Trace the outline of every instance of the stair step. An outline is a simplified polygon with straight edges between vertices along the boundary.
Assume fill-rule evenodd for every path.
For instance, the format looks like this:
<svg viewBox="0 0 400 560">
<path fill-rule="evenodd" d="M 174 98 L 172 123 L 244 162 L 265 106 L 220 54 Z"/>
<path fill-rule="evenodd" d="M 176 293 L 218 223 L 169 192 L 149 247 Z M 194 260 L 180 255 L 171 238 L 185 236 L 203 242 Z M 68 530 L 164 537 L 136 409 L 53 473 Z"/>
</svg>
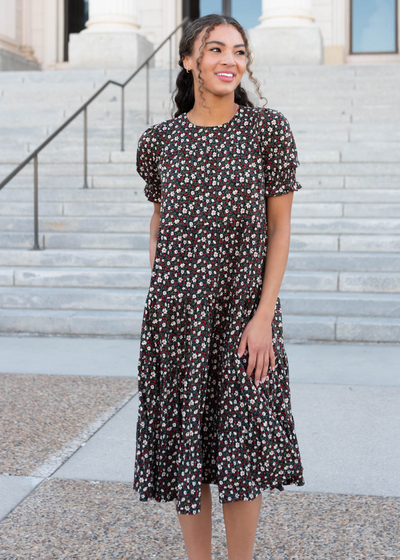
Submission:
<svg viewBox="0 0 400 560">
<path fill-rule="evenodd" d="M 296 251 L 291 249 L 286 270 L 299 270 L 311 271 L 309 270 L 348 272 L 379 272 L 383 273 L 390 272 L 400 272 L 400 253 L 363 252 L 318 252 Z"/>
<path fill-rule="evenodd" d="M 149 267 L 142 268 L 138 266 L 132 268 L 78 267 L 53 266 L 49 267 L 31 267 L 26 268 L 19 266 L 14 269 L 7 267 L 0 268 L 0 286 L 9 286 L 73 288 L 85 287 L 110 289 L 117 288 L 145 288 L 149 286 L 151 272 Z M 282 290 L 301 292 L 305 291 L 359 293 L 400 294 L 400 272 L 347 272 L 325 271 L 298 271 L 288 269 L 285 274 L 282 284 Z"/>
<path fill-rule="evenodd" d="M 0 310 L 0 329 L 3 334 L 30 334 L 76 336 L 98 336 L 139 338 L 143 315 L 143 311 L 119 311 L 81 311 L 41 310 L 29 309 L 14 309 Z"/>
<path fill-rule="evenodd" d="M 45 196 L 41 191 L 39 216 L 57 217 L 61 216 L 70 217 L 117 217 L 140 216 L 151 216 L 153 212 L 153 205 L 148 203 L 147 199 L 141 195 L 140 200 L 119 202 L 118 195 L 114 197 L 115 202 L 91 202 L 89 192 L 86 199 L 81 196 L 79 202 L 66 201 L 58 203 L 50 203 L 44 201 Z M 383 203 L 369 204 L 336 203 L 332 202 L 322 203 L 307 202 L 303 203 L 295 201 L 293 205 L 292 218 L 328 218 L 332 217 L 361 218 L 377 218 L 381 217 L 392 218 L 400 218 L 400 203 L 385 204 Z M 12 216 L 21 217 L 33 215 L 33 202 L 4 201 L 0 207 L 0 216 Z M 131 199 L 134 194 L 129 192 Z M 32 199 L 32 193 L 27 193 Z M 17 196 L 24 194 L 19 192 Z M 121 197 L 127 199 L 126 195 Z"/>
<path fill-rule="evenodd" d="M 338 341 L 365 342 L 385 342 L 398 343 L 400 339 L 400 319 L 396 318 L 388 318 L 382 317 L 378 318 L 370 317 L 349 317 L 347 318 L 338 318 L 336 329 L 336 337 Z"/>
<path fill-rule="evenodd" d="M 120 232 L 133 233 L 149 232 L 150 218 L 152 214 L 152 206 L 147 203 L 137 203 L 132 206 L 137 211 L 136 215 L 126 216 L 97 216 L 93 215 L 81 216 L 39 216 L 39 227 L 41 232 L 108 232 L 116 233 Z M 293 217 L 291 224 L 293 234 L 335 235 L 348 234 L 360 235 L 375 232 L 377 238 L 389 235 L 400 234 L 400 218 L 350 218 L 346 217 L 336 218 Z M 32 231 L 32 218 L 27 216 L 16 216 L 11 220 L 5 216 L 0 216 L 0 232 L 8 231 L 23 232 Z"/>
<path fill-rule="evenodd" d="M 49 188 L 41 185 L 39 193 L 40 213 L 42 210 L 44 203 L 54 202 L 65 203 L 69 202 L 86 204 L 91 203 L 141 203 L 146 202 L 147 206 L 154 207 L 148 201 L 144 194 L 143 185 L 137 188 L 124 189 L 120 188 L 108 189 L 93 189 L 95 188 L 84 189 L 77 187 L 65 188 L 61 187 L 57 188 Z M 33 193 L 33 187 L 28 187 L 8 188 L 8 184 L 1 192 L 2 208 L 4 203 L 10 202 L 27 203 L 32 203 Z"/>
<path fill-rule="evenodd" d="M 313 176 L 307 175 L 301 170 L 302 164 L 297 169 L 296 177 L 303 186 L 304 183 L 304 189 L 296 192 L 296 197 L 308 192 L 312 197 L 316 190 L 321 194 L 327 189 L 339 189 L 339 193 L 343 190 L 358 190 L 362 189 L 364 195 L 368 196 L 368 190 L 398 190 L 400 187 L 400 181 L 397 175 L 379 176 L 373 172 L 370 176 L 353 176 L 349 175 L 343 176 L 331 176 L 322 174 L 318 176 Z"/>
<path fill-rule="evenodd" d="M 89 163 L 87 167 L 88 175 L 137 176 L 136 165 L 128 163 Z M 56 163 L 41 163 L 39 158 L 39 176 L 59 176 L 72 175 L 82 177 L 83 173 L 83 163 L 62 164 Z M 14 170 L 15 166 L 7 164 L 0 164 L 0 176 L 5 177 Z M 19 172 L 21 176 L 28 176 L 32 177 L 33 167 L 33 160 Z"/>
<path fill-rule="evenodd" d="M 283 322 L 283 335 L 285 339 L 296 341 L 327 341 L 350 342 L 368 342 L 397 343 L 400 338 L 400 318 L 374 317 L 342 317 L 326 316 L 322 317 L 316 316 L 307 316 L 285 315 Z"/>
<path fill-rule="evenodd" d="M 40 251 L 34 251 L 23 249 L 0 249 L 0 267 L 48 267 L 117 268 L 146 268 L 150 265 L 148 245 L 142 249 L 123 250 L 119 249 L 112 250 L 104 249 L 100 250 L 80 249 L 48 249 Z M 297 251 L 290 249 L 286 275 L 290 271 L 296 271 L 369 272 L 400 272 L 400 254 L 396 253 L 340 252 Z M 27 235 L 31 242 L 32 236 Z"/>
<path fill-rule="evenodd" d="M 387 272 L 383 273 L 377 272 L 374 273 L 370 272 L 344 272 L 339 274 L 339 290 L 345 292 L 363 292 L 386 293 L 396 293 L 400 294 L 400 273 L 391 273 Z"/>
<path fill-rule="evenodd" d="M 0 309 L 24 309 L 51 310 L 55 311 L 64 310 L 107 311 L 111 312 L 130 311 L 142 311 L 144 306 L 147 292 L 147 288 L 127 289 L 121 289 L 71 288 L 25 287 L 20 286 L 16 287 L 0 287 Z"/>
<path fill-rule="evenodd" d="M 389 203 L 400 204 L 400 189 L 366 189 L 362 194 L 362 201 L 360 201 L 360 193 L 359 189 L 353 188 L 331 189 L 322 189 L 318 190 L 310 189 L 308 183 L 304 188 L 296 192 L 294 198 L 294 205 L 305 204 L 323 203 L 327 204 L 334 203 L 340 203 L 346 206 L 353 203 L 362 206 L 370 206 L 371 201 L 374 203 L 373 208 L 377 208 L 377 205 L 389 206 Z"/>
<path fill-rule="evenodd" d="M 139 175 L 127 176 L 114 176 L 94 177 L 88 173 L 88 183 L 89 189 L 82 189 L 83 185 L 83 172 L 78 176 L 72 175 L 48 176 L 39 174 L 39 190 L 50 188 L 53 189 L 71 189 L 85 193 L 92 188 L 96 188 L 119 189 L 123 188 L 128 189 L 138 189 L 143 191 L 144 181 Z M 7 190 L 25 188 L 30 189 L 33 193 L 33 180 L 32 176 L 25 176 L 17 175 L 11 179 L 9 183 L 2 189 L 0 196 Z"/>
<path fill-rule="evenodd" d="M 98 268 L 111 268 L 115 269 L 136 268 L 146 268 L 150 266 L 149 253 L 148 246 L 144 249 L 130 250 L 67 250 L 49 249 L 38 251 L 15 249 L 0 249 L 0 267 L 55 267 L 57 270 L 59 267 Z"/>
<path fill-rule="evenodd" d="M 53 267 L 27 268 L 19 267 L 14 269 L 0 268 L 0 285 L 7 286 L 63 288 L 77 288 L 81 287 L 110 289 L 117 288 L 145 288 L 149 285 L 151 273 L 149 268 L 125 268 L 121 269 L 103 268 L 75 268 Z M 338 272 L 321 272 L 287 271 L 282 284 L 282 290 L 301 290 L 336 291 L 338 287 Z M 367 285 L 369 280 L 371 284 L 376 285 L 379 281 L 375 273 L 370 280 L 367 276 L 364 281 Z M 392 273 L 392 279 L 387 288 L 393 291 L 397 281 Z M 352 278 L 342 280 L 343 284 L 347 281 L 351 287 Z M 387 281 L 387 274 L 381 281 L 381 283 L 385 277 Z M 358 288 L 353 291 L 360 291 Z"/>
<path fill-rule="evenodd" d="M 71 233 L 67 234 L 59 233 L 48 233 L 43 236 L 44 240 L 44 246 L 47 248 L 60 248 L 95 249 L 148 249 L 149 245 L 149 234 L 141 233 L 122 233 Z"/>
<path fill-rule="evenodd" d="M 322 315 L 363 317 L 389 317 L 400 318 L 400 297 L 398 294 L 331 292 L 322 292 L 314 291 L 306 292 L 288 291 L 282 290 L 280 294 L 281 303 L 284 316 L 288 315 Z"/>
<path fill-rule="evenodd" d="M 342 162 L 334 163 L 308 163 L 300 161 L 300 165 L 297 173 L 299 177 L 312 175 L 355 176 L 364 176 L 379 175 L 388 176 L 395 175 L 399 178 L 400 172 L 400 164 L 398 163 L 367 162 L 359 163 Z"/>
<path fill-rule="evenodd" d="M 369 197 L 368 191 L 392 191 L 399 192 L 400 186 L 400 177 L 395 175 L 391 176 L 379 176 L 373 173 L 370 177 L 364 176 L 332 176 L 326 175 L 312 176 L 303 174 L 299 175 L 302 164 L 297 169 L 297 177 L 303 188 L 295 193 L 294 201 L 301 196 L 318 197 L 325 197 L 325 191 L 330 192 L 334 190 L 346 197 L 346 191 L 352 191 L 351 197 L 355 197 L 354 191 L 363 190 L 363 196 Z M 129 176 L 118 175 L 94 176 L 89 173 L 89 186 L 95 189 L 143 189 L 143 180 L 138 174 Z M 39 189 L 45 188 L 60 189 L 71 188 L 81 190 L 83 183 L 83 169 L 80 175 L 43 175 L 39 174 Z M 6 186 L 1 192 L 0 197 L 8 190 L 14 188 L 28 188 L 33 189 L 33 180 L 32 175 L 24 175 L 17 174 Z M 316 202 L 323 202 L 325 199 L 317 199 Z M 359 192 L 357 200 L 361 198 Z M 344 201 L 349 200 L 345 197 Z"/>
<path fill-rule="evenodd" d="M 363 235 L 340 235 L 338 243 L 341 252 L 379 252 L 396 253 L 400 251 L 400 237 L 397 235 L 370 235 L 367 234 Z M 370 231 L 376 232 L 376 229 Z"/>
<path fill-rule="evenodd" d="M 150 216 L 147 210 L 149 205 L 145 204 L 148 215 L 144 215 L 139 217 L 78 217 L 56 216 L 52 217 L 40 217 L 39 222 L 39 228 L 41 233 L 48 232 L 74 232 L 85 233 L 89 232 L 118 233 L 142 233 L 149 232 Z M 0 232 L 5 232 L 10 231 L 21 232 L 32 231 L 33 223 L 32 217 L 14 217 L 12 221 L 9 218 L 0 216 Z"/>
<path fill-rule="evenodd" d="M 358 234 L 368 234 L 374 231 L 377 236 L 388 234 L 396 234 L 400 233 L 400 220 L 393 218 L 386 219 L 372 218 L 353 218 L 344 217 L 340 218 L 292 218 L 292 229 L 293 233 L 334 234 L 347 234 L 351 233 Z"/>
<path fill-rule="evenodd" d="M 98 336 L 140 338 L 143 311 L 95 311 L 20 309 L 0 309 L 0 329 L 3 334 L 28 334 L 78 336 Z M 398 342 L 400 335 L 400 319 L 396 318 L 376 317 L 347 317 L 321 316 L 298 316 L 285 314 L 283 322 L 284 339 L 288 341 L 310 341 L 381 342 Z"/>
<path fill-rule="evenodd" d="M 125 289 L 148 288 L 150 280 L 151 272 L 150 267 L 146 268 L 123 268 L 119 269 L 107 268 L 79 268 L 47 267 L 36 268 L 32 267 L 26 268 L 19 267 L 14 269 L 13 282 L 9 283 L 9 278 L 7 273 L 12 272 L 12 270 L 0 268 L 0 283 L 4 274 L 4 285 L 11 285 L 23 287 L 75 288 L 96 288 L 111 289 L 118 288 Z"/>
<path fill-rule="evenodd" d="M 128 217 L 151 216 L 153 212 L 153 206 L 146 201 L 128 202 L 90 202 L 86 201 L 78 202 L 49 203 L 41 201 L 39 212 L 41 217 L 50 217 L 57 218 L 62 216 L 66 218 L 75 217 Z M 0 216 L 13 216 L 23 219 L 24 216 L 32 216 L 34 207 L 33 202 L 29 203 L 23 202 L 5 202 L 0 207 Z"/>
<path fill-rule="evenodd" d="M 91 311 L 95 310 L 118 311 L 139 311 L 143 309 L 147 293 L 148 287 L 119 289 L 110 287 L 106 289 L 96 288 L 86 288 L 82 286 L 78 288 L 10 286 L 0 286 L 0 308 L 5 309 L 19 309 L 84 310 Z M 398 294 L 377 294 L 365 293 L 361 294 L 330 292 L 296 292 L 281 290 L 280 297 L 284 314 L 304 316 L 312 315 L 319 316 L 387 317 L 400 318 L 400 298 Z"/>
<path fill-rule="evenodd" d="M 83 164 L 84 157 L 83 146 L 80 150 L 74 149 L 65 150 L 59 149 L 56 151 L 44 149 L 39 155 L 38 158 L 40 166 L 44 164 L 52 164 L 52 165 L 60 163 L 65 164 Z M 0 164 L 4 165 L 13 164 L 17 165 L 30 155 L 31 150 L 24 149 L 26 150 L 14 149 L 2 150 L 0 154 Z M 109 150 L 88 149 L 88 162 L 92 164 L 97 163 L 107 163 L 111 162 Z"/>
</svg>

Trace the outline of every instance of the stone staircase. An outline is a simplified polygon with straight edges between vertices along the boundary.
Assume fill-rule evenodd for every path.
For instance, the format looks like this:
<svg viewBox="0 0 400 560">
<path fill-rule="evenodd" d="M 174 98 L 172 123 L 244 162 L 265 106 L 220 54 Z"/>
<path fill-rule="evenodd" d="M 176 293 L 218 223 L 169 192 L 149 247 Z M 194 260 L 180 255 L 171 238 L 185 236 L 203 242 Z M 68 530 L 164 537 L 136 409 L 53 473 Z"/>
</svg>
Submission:
<svg viewBox="0 0 400 560">
<path fill-rule="evenodd" d="M 399 342 L 400 334 L 400 109 L 397 101 L 400 82 L 400 64 L 366 66 L 276 67 L 253 68 L 269 107 L 282 111 L 292 125 L 301 163 L 296 176 L 304 188 L 295 193 L 292 215 L 292 236 L 290 258 L 280 294 L 284 316 L 285 340 L 354 341 Z M 143 72 L 128 87 L 126 94 L 126 152 L 120 152 L 120 90 L 110 85 L 88 110 L 89 134 L 89 189 L 83 189 L 83 118 L 79 118 L 39 155 L 40 244 L 45 250 L 33 252 L 33 164 L 26 166 L 0 193 L 0 333 L 138 337 L 150 276 L 148 248 L 150 219 L 154 205 L 145 199 L 142 180 L 135 172 L 136 139 L 145 129 L 145 76 Z M 0 178 L 4 177 L 108 79 L 126 79 L 127 72 L 72 71 L 0 73 Z M 152 123 L 172 117 L 167 70 L 150 69 Z M 253 92 L 247 78 L 243 83 Z"/>
</svg>

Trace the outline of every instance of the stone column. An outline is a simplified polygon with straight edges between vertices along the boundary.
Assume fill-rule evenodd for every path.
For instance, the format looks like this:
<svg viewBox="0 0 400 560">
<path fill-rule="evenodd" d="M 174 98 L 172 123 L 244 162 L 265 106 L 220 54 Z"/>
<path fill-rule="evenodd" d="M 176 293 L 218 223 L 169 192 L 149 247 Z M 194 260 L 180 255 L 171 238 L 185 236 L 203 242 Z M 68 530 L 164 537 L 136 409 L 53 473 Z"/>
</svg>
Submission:
<svg viewBox="0 0 400 560">
<path fill-rule="evenodd" d="M 315 22 L 312 12 L 312 0 L 263 0 L 262 9 L 262 14 L 259 25 L 249 30 L 249 35 L 254 55 L 255 64 L 283 65 L 318 64 L 323 64 L 323 47 L 321 31 Z"/>
<path fill-rule="evenodd" d="M 139 28 L 136 15 L 136 2 L 131 0 L 90 0 L 89 5 L 89 18 L 86 24 L 87 30 L 90 32 L 133 32 Z"/>
<path fill-rule="evenodd" d="M 27 60 L 31 60 L 37 62 L 37 59 L 35 58 L 34 51 L 32 44 L 32 3 L 27 0 L 22 0 L 21 19 L 22 17 L 21 26 L 22 30 L 21 35 L 21 45 L 20 49 L 21 53 Z"/>
<path fill-rule="evenodd" d="M 137 20 L 137 0 L 89 0 L 89 18 L 86 24 L 86 29 L 78 34 L 70 34 L 69 41 L 69 59 L 70 67 L 85 68 L 128 68 L 133 70 L 145 60 L 153 50 L 153 45 L 139 31 L 140 26 Z"/>
</svg>

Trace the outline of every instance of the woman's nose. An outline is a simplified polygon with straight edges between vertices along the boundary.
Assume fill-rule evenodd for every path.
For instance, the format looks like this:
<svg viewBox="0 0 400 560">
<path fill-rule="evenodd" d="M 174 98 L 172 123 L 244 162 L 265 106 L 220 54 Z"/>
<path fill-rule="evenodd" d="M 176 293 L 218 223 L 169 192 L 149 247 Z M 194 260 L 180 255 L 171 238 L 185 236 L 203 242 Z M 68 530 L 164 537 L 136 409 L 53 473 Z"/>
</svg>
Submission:
<svg viewBox="0 0 400 560">
<path fill-rule="evenodd" d="M 223 57 L 222 59 L 223 63 L 224 63 L 230 66 L 234 65 L 234 58 L 232 53 L 230 52 L 226 52 Z"/>
</svg>

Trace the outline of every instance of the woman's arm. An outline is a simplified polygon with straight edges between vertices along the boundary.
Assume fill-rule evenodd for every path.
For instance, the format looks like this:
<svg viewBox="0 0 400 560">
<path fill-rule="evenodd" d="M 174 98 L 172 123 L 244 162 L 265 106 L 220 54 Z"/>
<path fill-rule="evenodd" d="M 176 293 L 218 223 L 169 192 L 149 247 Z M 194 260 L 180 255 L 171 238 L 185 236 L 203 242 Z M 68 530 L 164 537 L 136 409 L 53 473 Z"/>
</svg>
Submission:
<svg viewBox="0 0 400 560">
<path fill-rule="evenodd" d="M 276 303 L 287 264 L 289 251 L 290 237 L 290 228 L 291 212 L 293 197 L 293 191 L 288 194 L 274 197 L 267 197 L 267 203 L 268 245 L 261 298 L 256 313 L 263 321 L 268 321 L 268 325 L 272 323 Z"/>
<path fill-rule="evenodd" d="M 153 269 L 155 255 L 158 235 L 160 222 L 160 211 L 161 203 L 157 203 L 153 202 L 154 206 L 154 211 L 150 223 L 150 235 L 149 248 L 151 269 Z"/>
<path fill-rule="evenodd" d="M 276 304 L 287 263 L 289 251 L 291 210 L 293 199 L 293 191 L 284 195 L 267 197 L 268 246 L 265 265 L 262 291 L 258 307 L 252 318 L 246 326 L 242 335 L 238 351 L 240 357 L 247 346 L 249 351 L 247 374 L 251 378 L 255 367 L 255 382 L 256 386 L 267 379 L 268 367 L 275 368 L 275 359 L 272 342 L 272 323 Z"/>
</svg>

